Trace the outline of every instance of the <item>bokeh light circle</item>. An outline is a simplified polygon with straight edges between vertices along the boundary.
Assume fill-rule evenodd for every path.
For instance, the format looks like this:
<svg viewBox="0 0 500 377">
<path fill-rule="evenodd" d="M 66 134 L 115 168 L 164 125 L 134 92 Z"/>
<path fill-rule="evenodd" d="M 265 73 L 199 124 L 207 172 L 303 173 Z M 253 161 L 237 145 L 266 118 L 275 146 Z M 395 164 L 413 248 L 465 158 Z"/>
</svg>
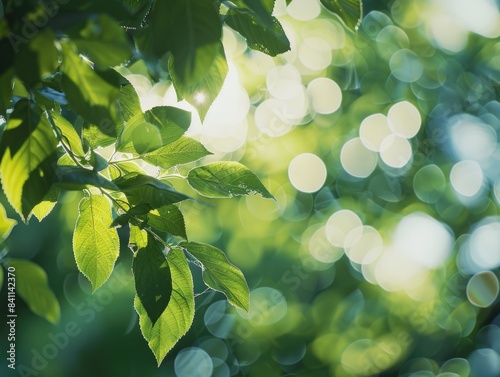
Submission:
<svg viewBox="0 0 500 377">
<path fill-rule="evenodd" d="M 405 166 L 410 160 L 412 156 L 412 149 L 411 145 L 406 138 L 393 134 L 391 134 L 384 138 L 380 146 L 380 156 L 383 162 L 389 166 L 395 168 L 401 168 Z"/>
<path fill-rule="evenodd" d="M 308 84 L 307 89 L 309 96 L 311 100 L 312 108 L 317 114 L 329 114 L 338 110 L 342 101 L 342 92 L 338 84 L 334 81 L 328 78 L 320 77 L 313 80 Z"/>
<path fill-rule="evenodd" d="M 417 134 L 421 126 L 422 119 L 418 109 L 411 103 L 407 101 L 403 101 L 395 104 L 390 108 L 387 116 L 389 121 L 389 126 L 394 133 L 405 138 L 412 138 Z"/>
<path fill-rule="evenodd" d="M 478 307 L 485 308 L 491 306 L 498 296 L 499 292 L 499 283 L 498 279 L 494 273 L 490 271 L 484 271 L 476 274 L 470 279 L 467 285 L 467 297 L 472 304 Z"/>
<path fill-rule="evenodd" d="M 174 363 L 174 369 L 177 377 L 211 377 L 213 370 L 213 363 L 211 358 L 203 349 L 196 347 L 190 347 L 180 351 L 176 357 Z"/>
<path fill-rule="evenodd" d="M 370 150 L 378 152 L 380 149 L 382 142 L 387 136 L 391 135 L 391 131 L 390 131 L 387 118 L 385 115 L 379 113 L 377 114 L 373 114 L 365 118 L 361 123 L 359 131 L 360 139 L 364 146 Z"/>
<path fill-rule="evenodd" d="M 304 153 L 293 158 L 288 167 L 288 176 L 291 183 L 296 189 L 302 192 L 309 193 L 315 192 L 321 189 L 325 182 L 326 181 L 327 173 L 326 167 L 323 161 L 317 155 L 310 153 Z"/>
<path fill-rule="evenodd" d="M 259 287 L 250 292 L 250 308 L 248 313 L 241 310 L 237 310 L 241 317 L 252 322 L 255 326 L 264 326 L 273 324 L 279 321 L 287 314 L 288 306 L 286 301 L 282 293 L 276 289 L 269 287 Z"/>
<path fill-rule="evenodd" d="M 479 192 L 483 184 L 483 172 L 480 165 L 476 161 L 467 160 L 456 163 L 452 168 L 450 174 L 450 181 L 456 192 L 466 197 L 473 197 Z"/>
<path fill-rule="evenodd" d="M 363 229 L 361 220 L 357 214 L 350 210 L 343 209 L 336 212 L 329 217 L 326 224 L 325 229 L 328 241 L 333 245 L 339 247 L 351 247 L 362 235 Z"/>
<path fill-rule="evenodd" d="M 432 164 L 423 167 L 414 175 L 413 184 L 415 195 L 422 201 L 426 203 L 436 203 L 442 196 L 446 188 L 446 181 L 443 171 L 436 165 Z"/>
<path fill-rule="evenodd" d="M 360 178 L 366 178 L 375 170 L 378 161 L 378 157 L 376 153 L 366 148 L 360 138 L 355 138 L 346 142 L 342 147 L 340 157 L 341 163 L 344 169 L 352 176 Z"/>
</svg>

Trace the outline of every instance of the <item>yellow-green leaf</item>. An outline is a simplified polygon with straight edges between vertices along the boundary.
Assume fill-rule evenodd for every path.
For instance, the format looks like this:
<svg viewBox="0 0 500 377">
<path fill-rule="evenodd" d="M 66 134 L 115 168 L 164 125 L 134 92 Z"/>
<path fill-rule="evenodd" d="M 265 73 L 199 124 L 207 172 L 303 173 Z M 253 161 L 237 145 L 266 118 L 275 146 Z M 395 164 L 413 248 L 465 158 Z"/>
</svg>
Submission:
<svg viewBox="0 0 500 377">
<path fill-rule="evenodd" d="M 2 136 L 0 147 L 0 153 L 1 159 L 0 168 L 3 190 L 9 202 L 25 222 L 33 208 L 45 198 L 55 178 L 56 151 L 58 141 L 48 120 L 38 107 L 27 100 L 20 100 L 16 104 L 13 112 L 10 116 Z"/>
<path fill-rule="evenodd" d="M 220 249 L 208 244 L 193 242 L 182 242 L 179 246 L 183 247 L 199 261 L 204 266 L 202 276 L 204 281 L 207 286 L 213 289 L 224 293 L 231 304 L 247 311 L 249 310 L 249 289 L 243 274 L 239 269 L 230 263 L 225 255 Z"/>
<path fill-rule="evenodd" d="M 170 269 L 172 280 L 172 293 L 171 298 L 167 306 L 155 324 L 153 325 L 138 297 L 135 297 L 134 304 L 136 310 L 139 316 L 139 320 L 141 331 L 149 346 L 156 358 L 158 365 L 160 365 L 165 356 L 177 342 L 188 330 L 191 326 L 194 316 L 194 301 L 193 282 L 191 272 L 183 252 L 179 249 L 172 249 L 168 254 L 167 259 Z"/>
<path fill-rule="evenodd" d="M 32 312 L 44 318 L 53 324 L 57 324 L 60 318 L 60 307 L 56 297 L 49 286 L 46 272 L 39 265 L 27 260 L 9 259 L 8 265 L 15 268 L 16 286 L 16 292 L 26 303 Z"/>
<path fill-rule="evenodd" d="M 13 219 L 8 218 L 4 207 L 1 203 L 0 206 L 0 242 L 6 239 L 9 235 L 12 229 L 17 223 L 17 221 Z"/>
<path fill-rule="evenodd" d="M 58 186 L 52 186 L 52 187 L 47 194 L 43 200 L 43 201 L 38 204 L 33 208 L 32 213 L 36 218 L 40 221 L 48 215 L 53 209 L 57 203 L 61 190 Z"/>
<path fill-rule="evenodd" d="M 204 196 L 214 198 L 228 198 L 236 196 L 248 195 L 254 193 L 259 193 L 265 198 L 275 199 L 264 186 L 256 175 L 250 170 L 240 163 L 228 161 L 230 162 L 216 162 L 194 168 L 188 174 L 188 182 L 198 193 Z"/>
<path fill-rule="evenodd" d="M 74 154 L 79 157 L 84 157 L 85 153 L 83 149 L 82 142 L 80 137 L 71 123 L 65 118 L 61 115 L 53 111 L 50 111 L 49 114 L 58 130 L 61 133 L 57 136 L 61 138 L 61 142 Z"/>
<path fill-rule="evenodd" d="M 91 282 L 93 291 L 100 287 L 109 277 L 113 270 L 115 262 L 119 254 L 119 242 L 117 230 L 109 227 L 113 220 L 110 202 L 104 196 L 92 194 L 82 199 L 79 204 L 79 215 L 77 219 L 73 237 L 73 248 L 76 261 L 78 268 Z"/>
</svg>

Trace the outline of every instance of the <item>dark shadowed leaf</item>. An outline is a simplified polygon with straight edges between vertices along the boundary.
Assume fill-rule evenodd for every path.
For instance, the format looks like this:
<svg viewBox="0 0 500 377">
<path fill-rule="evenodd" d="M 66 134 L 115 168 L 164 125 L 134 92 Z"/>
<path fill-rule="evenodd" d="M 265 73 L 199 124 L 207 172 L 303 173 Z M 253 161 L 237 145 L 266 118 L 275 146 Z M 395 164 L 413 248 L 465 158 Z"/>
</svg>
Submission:
<svg viewBox="0 0 500 377">
<path fill-rule="evenodd" d="M 196 62 L 201 68 L 195 68 L 201 71 L 196 74 L 197 80 L 183 80 L 177 75 L 175 67 L 177 58 L 172 56 L 169 62 L 169 69 L 177 93 L 179 98 L 183 98 L 196 108 L 202 121 L 205 117 L 210 107 L 222 88 L 226 76 L 228 72 L 228 67 L 222 44 L 219 42 L 212 44 L 208 44 L 197 49 L 196 54 Z"/>
<path fill-rule="evenodd" d="M 167 254 L 167 259 L 170 269 L 172 281 L 172 293 L 170 301 L 158 320 L 153 324 L 139 298 L 136 296 L 134 303 L 135 308 L 139 316 L 139 320 L 141 331 L 149 346 L 156 358 L 158 365 L 160 365 L 164 357 L 187 331 L 191 326 L 194 316 L 194 301 L 193 282 L 191 272 L 185 257 L 182 251 L 178 249 L 173 249 Z"/>
<path fill-rule="evenodd" d="M 134 256 L 133 267 L 133 271 L 137 295 L 149 318 L 153 327 L 169 303 L 172 292 L 172 280 L 169 266 L 166 258 L 158 244 L 153 237 L 149 236 L 147 246 L 138 250 Z"/>
</svg>

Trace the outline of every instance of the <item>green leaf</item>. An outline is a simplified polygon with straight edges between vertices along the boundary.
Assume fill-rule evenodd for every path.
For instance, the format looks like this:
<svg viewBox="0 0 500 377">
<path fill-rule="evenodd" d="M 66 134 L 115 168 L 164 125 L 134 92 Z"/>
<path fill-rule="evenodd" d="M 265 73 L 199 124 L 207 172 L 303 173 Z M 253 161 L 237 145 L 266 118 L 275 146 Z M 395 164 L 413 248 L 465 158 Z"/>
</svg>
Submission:
<svg viewBox="0 0 500 377">
<path fill-rule="evenodd" d="M 195 161 L 203 157 L 211 154 L 201 143 L 191 138 L 183 136 L 177 140 L 165 146 L 143 155 L 143 159 L 147 162 L 164 169 L 168 169 L 174 166 Z"/>
<path fill-rule="evenodd" d="M 1 264 L 0 267 L 0 292 L 3 284 L 3 282 L 4 274 L 3 269 Z"/>
<path fill-rule="evenodd" d="M 221 292 L 225 294 L 229 302 L 233 305 L 247 311 L 249 310 L 249 289 L 245 279 L 241 271 L 236 267 L 230 263 L 225 255 L 220 249 L 208 244 L 192 242 L 183 242 L 178 245 L 184 248 L 198 260 L 203 264 L 203 271 L 202 276 L 205 283 L 208 287 Z"/>
<path fill-rule="evenodd" d="M 147 246 L 138 250 L 134 256 L 133 265 L 133 271 L 137 295 L 153 326 L 155 324 L 169 303 L 172 293 L 172 279 L 169 266 L 166 258 L 158 244 L 152 236 L 149 236 Z"/>
<path fill-rule="evenodd" d="M 60 307 L 56 297 L 49 286 L 46 272 L 38 265 L 28 260 L 14 259 L 9 259 L 8 265 L 15 268 L 16 282 L 16 292 L 26 303 L 32 312 L 40 316 L 55 325 L 59 322 L 60 316 Z"/>
<path fill-rule="evenodd" d="M 54 73 L 59 64 L 58 59 L 58 52 L 54 42 L 55 36 L 51 29 L 46 28 L 31 39 L 28 44 L 22 44 L 16 59 L 16 73 L 23 82 L 31 86 L 40 81 L 45 76 Z"/>
<path fill-rule="evenodd" d="M 168 233 L 175 236 L 181 237 L 187 239 L 185 223 L 182 213 L 175 205 L 168 205 L 152 211 L 148 214 L 148 224 L 152 226 L 160 231 Z"/>
<path fill-rule="evenodd" d="M 137 36 L 137 44 L 140 50 L 148 56 L 160 58 L 169 50 L 175 58 L 175 73 L 183 83 L 189 84 L 198 81 L 199 77 L 206 74 L 208 67 L 204 67 L 200 62 L 198 48 L 219 42 L 222 34 L 222 27 L 217 8 L 212 1 L 200 0 L 171 0 L 167 1 L 155 1 L 147 21 L 150 26 Z"/>
<path fill-rule="evenodd" d="M 65 118 L 61 115 L 51 110 L 48 114 L 59 131 L 58 136 L 63 144 L 75 155 L 79 157 L 84 157 L 85 153 L 83 149 L 82 142 L 80 137 L 71 123 Z"/>
<path fill-rule="evenodd" d="M 219 93 L 223 85 L 226 76 L 228 72 L 228 67 L 222 44 L 220 42 L 199 47 L 196 51 L 196 65 L 195 69 L 201 71 L 196 74 L 197 79 L 183 79 L 177 74 L 176 63 L 176 57 L 172 56 L 169 61 L 169 69 L 177 95 L 185 99 L 196 108 L 202 121 L 205 117 L 211 105 Z"/>
<path fill-rule="evenodd" d="M 99 129 L 107 135 L 114 135 L 116 131 L 113 126 L 116 115 L 116 101 L 120 93 L 119 89 L 118 74 L 114 71 L 110 70 L 105 73 L 98 73 L 92 69 L 91 65 L 85 61 L 76 53 L 72 45 L 68 43 L 61 43 L 62 47 L 63 57 L 62 71 L 63 73 L 62 86 L 71 107 L 75 112 L 99 127 Z"/>
<path fill-rule="evenodd" d="M 243 165 L 237 162 L 216 162 L 192 169 L 188 174 L 188 182 L 198 193 L 204 196 L 212 198 L 230 198 L 236 196 L 248 195 L 254 193 L 259 193 L 265 198 L 275 199 L 264 186 L 256 175 Z"/>
<path fill-rule="evenodd" d="M 120 93 L 118 103 L 118 112 L 120 120 L 125 124 L 132 117 L 142 113 L 142 110 L 140 105 L 140 101 L 136 92 L 132 84 L 125 84 L 120 89 Z"/>
<path fill-rule="evenodd" d="M 86 55 L 99 69 L 108 67 L 118 65 L 130 58 L 132 53 L 125 31 L 111 18 L 105 14 L 101 14 L 95 19 L 89 19 L 84 27 L 78 30 L 76 35 L 70 33 L 71 40 L 75 43 L 80 53 Z"/>
<path fill-rule="evenodd" d="M 135 173 L 128 173 L 113 181 L 126 195 L 131 205 L 137 206 L 143 204 L 148 204 L 152 210 L 153 209 L 162 207 L 168 204 L 172 204 L 190 198 L 184 194 L 178 192 L 170 186 L 163 182 L 150 176 L 145 175 L 133 172 Z"/>
<path fill-rule="evenodd" d="M 360 24 L 363 17 L 363 8 L 362 1 L 358 0 L 320 0 L 322 4 L 326 9 L 335 14 L 343 21 L 346 26 L 352 30 L 357 30 Z"/>
<path fill-rule="evenodd" d="M 77 219 L 73 236 L 73 248 L 77 265 L 79 269 L 91 282 L 93 291 L 100 287 L 109 277 L 113 270 L 114 264 L 119 254 L 119 241 L 116 229 L 109 227 L 113 220 L 110 203 L 105 197 L 99 195 L 91 194 L 89 196 L 82 199 L 79 204 L 79 214 Z"/>
<path fill-rule="evenodd" d="M 129 119 L 119 136 L 116 147 L 118 151 L 128 152 L 135 151 L 140 154 L 150 152 L 174 141 L 180 138 L 189 127 L 191 120 L 191 114 L 178 108 L 167 106 L 155 107 L 142 114 L 139 114 Z M 129 148 L 131 143 L 134 149 Z"/>
<path fill-rule="evenodd" d="M 130 235 L 129 240 L 128 247 L 134 252 L 138 250 L 147 246 L 148 242 L 147 232 L 143 229 L 140 229 L 138 226 L 130 225 Z"/>
<path fill-rule="evenodd" d="M 257 7 L 257 11 L 253 9 L 243 8 L 230 8 L 225 17 L 225 23 L 244 37 L 247 41 L 248 46 L 252 49 L 260 51 L 271 56 L 275 56 L 290 50 L 290 43 L 281 25 L 277 19 L 266 12 L 265 7 Z"/>
<path fill-rule="evenodd" d="M 38 204 L 33 208 L 32 213 L 38 220 L 38 221 L 42 221 L 53 209 L 57 203 L 61 190 L 58 186 L 52 186 L 48 193 L 44 198 L 43 201 Z"/>
<path fill-rule="evenodd" d="M 7 238 L 15 225 L 17 225 L 17 221 L 13 219 L 8 218 L 7 215 L 6 211 L 3 205 L 1 203 L 0 206 L 0 242 L 1 242 Z"/>
<path fill-rule="evenodd" d="M 94 186 L 112 190 L 119 190 L 118 186 L 92 170 L 85 169 L 80 167 L 66 166 L 57 166 L 57 179 L 56 183 L 58 187 L 68 190 L 80 190 Z"/>
<path fill-rule="evenodd" d="M 9 202 L 25 222 L 33 208 L 40 203 L 48 192 L 55 177 L 56 152 L 57 140 L 50 124 L 39 108 L 27 100 L 21 100 L 16 103 L 13 112 L 10 116 L 0 142 L 0 172 L 2 179 L 3 190 Z"/>
<path fill-rule="evenodd" d="M 134 302 L 134 306 L 139 316 L 139 320 L 141 331 L 149 346 L 155 356 L 159 366 L 167 353 L 190 328 L 194 317 L 194 297 L 192 275 L 185 257 L 182 251 L 178 249 L 173 249 L 167 254 L 167 259 L 170 269 L 172 280 L 172 293 L 170 301 L 166 308 L 154 325 L 149 318 L 139 298 L 136 296 Z"/>
</svg>

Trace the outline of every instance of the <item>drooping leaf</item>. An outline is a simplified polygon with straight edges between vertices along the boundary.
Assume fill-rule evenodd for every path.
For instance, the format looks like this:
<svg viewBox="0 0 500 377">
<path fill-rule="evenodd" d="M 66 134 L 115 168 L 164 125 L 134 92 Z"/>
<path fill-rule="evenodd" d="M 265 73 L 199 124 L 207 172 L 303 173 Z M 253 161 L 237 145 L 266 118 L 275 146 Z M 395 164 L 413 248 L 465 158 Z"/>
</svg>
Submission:
<svg viewBox="0 0 500 377">
<path fill-rule="evenodd" d="M 114 120 L 117 116 L 116 101 L 120 93 L 119 88 L 118 73 L 114 71 L 110 70 L 106 72 L 97 73 L 88 62 L 87 62 L 75 52 L 73 44 L 67 43 L 62 43 L 63 59 L 62 69 L 63 75 L 62 86 L 71 107 L 74 111 L 96 125 L 101 131 L 107 135 L 113 135 L 117 132 L 114 127 Z"/>
<path fill-rule="evenodd" d="M 44 198 L 43 201 L 38 204 L 33 208 L 32 213 L 38 220 L 38 221 L 42 221 L 53 209 L 57 203 L 60 193 L 61 189 L 56 186 L 52 186 L 48 193 Z"/>
<path fill-rule="evenodd" d="M 169 50 L 175 58 L 174 70 L 177 77 L 187 85 L 197 82 L 199 78 L 205 75 L 209 68 L 200 63 L 198 49 L 201 47 L 219 42 L 222 34 L 222 26 L 216 6 L 213 2 L 204 0 L 171 0 L 167 1 L 155 1 L 147 21 L 150 26 L 137 36 L 137 44 L 140 50 L 148 56 L 160 58 Z"/>
<path fill-rule="evenodd" d="M 59 322 L 60 316 L 60 307 L 56 297 L 49 286 L 46 272 L 38 265 L 28 260 L 14 259 L 9 259 L 8 265 L 15 268 L 16 282 L 16 292 L 26 303 L 32 312 L 40 316 L 55 325 Z"/>
<path fill-rule="evenodd" d="M 81 139 L 74 127 L 68 120 L 61 115 L 53 111 L 49 111 L 49 116 L 59 131 L 57 134 L 63 144 L 74 154 L 79 157 L 83 157 L 85 154 L 83 148 Z"/>
<path fill-rule="evenodd" d="M 110 202 L 104 197 L 99 195 L 92 194 L 82 199 L 79 204 L 79 214 L 77 219 L 73 236 L 73 248 L 76 261 L 78 268 L 91 282 L 93 291 L 100 287 L 110 276 L 119 253 L 119 241 L 116 229 L 109 227 L 113 220 L 112 215 Z"/>
<path fill-rule="evenodd" d="M 242 273 L 239 269 L 229 262 L 226 256 L 220 249 L 208 244 L 193 242 L 183 242 L 178 245 L 184 248 L 198 260 L 202 263 L 203 267 L 202 277 L 206 285 L 211 288 L 225 294 L 229 302 L 233 305 L 247 311 L 249 310 L 249 289 L 245 279 Z"/>
<path fill-rule="evenodd" d="M 178 249 L 173 249 L 167 254 L 167 259 L 170 269 L 172 280 L 172 293 L 171 298 L 166 308 L 154 325 L 149 318 L 145 309 L 141 303 L 140 299 L 136 296 L 134 302 L 134 306 L 139 316 L 139 320 L 141 331 L 156 359 L 159 366 L 167 353 L 188 330 L 191 326 L 194 316 L 194 297 L 192 275 L 183 252 Z"/>
<path fill-rule="evenodd" d="M 134 253 L 138 250 L 147 246 L 148 242 L 147 232 L 143 229 L 141 229 L 137 226 L 131 225 L 130 228 L 130 233 L 128 246 Z"/>
<path fill-rule="evenodd" d="M 88 19 L 86 25 L 78 30 L 77 33 L 70 33 L 70 37 L 77 47 L 80 53 L 86 55 L 99 68 L 106 68 L 112 66 L 118 65 L 130 58 L 132 52 L 124 30 L 112 18 L 105 14 L 101 14 L 95 19 Z"/>
<path fill-rule="evenodd" d="M 6 211 L 3 205 L 1 203 L 0 206 L 0 242 L 1 242 L 7 238 L 15 225 L 17 224 L 17 221 L 13 219 L 8 218 L 7 215 Z"/>
<path fill-rule="evenodd" d="M 214 198 L 231 198 L 229 197 L 248 195 L 254 193 L 260 194 L 265 198 L 275 199 L 264 186 L 256 175 L 250 170 L 243 165 L 237 162 L 215 162 L 206 165 L 194 168 L 188 173 L 188 182 L 198 193 L 204 196 Z"/>
<path fill-rule="evenodd" d="M 133 172 L 135 173 L 128 173 L 113 181 L 126 195 L 130 203 L 135 206 L 146 204 L 150 206 L 150 209 L 160 208 L 168 204 L 172 204 L 190 198 L 184 194 L 180 193 L 173 188 L 162 181 L 150 176 Z"/>
<path fill-rule="evenodd" d="M 10 116 L 0 142 L 0 172 L 2 179 L 3 190 L 9 202 L 20 215 L 23 220 L 27 219 L 30 212 L 37 204 L 41 202 L 49 190 L 55 177 L 56 152 L 57 140 L 50 124 L 39 108 L 26 99 L 17 102 L 13 112 Z"/>
<path fill-rule="evenodd" d="M 196 62 L 204 67 L 204 71 L 199 73 L 196 80 L 183 80 L 176 72 L 176 57 L 172 56 L 169 61 L 169 70 L 177 93 L 179 98 L 183 98 L 196 108 L 202 121 L 205 117 L 210 107 L 222 88 L 226 76 L 228 72 L 228 67 L 222 44 L 219 42 L 199 47 L 196 51 Z"/>
<path fill-rule="evenodd" d="M 201 143 L 191 138 L 183 136 L 177 140 L 165 146 L 143 155 L 143 159 L 147 162 L 164 169 L 168 169 L 176 165 L 184 164 L 195 161 L 203 157 L 211 154 Z"/>
<path fill-rule="evenodd" d="M 189 126 L 191 121 L 191 114 L 178 108 L 166 106 L 152 108 L 144 113 L 139 114 L 129 119 L 119 136 L 116 147 L 118 151 L 127 152 L 135 151 L 139 154 L 150 152 L 174 141 L 178 139 L 185 133 Z M 129 147 L 133 144 L 133 150 Z"/>
<path fill-rule="evenodd" d="M 182 238 L 187 239 L 185 224 L 183 216 L 181 211 L 174 205 L 168 205 L 152 211 L 148 214 L 148 224 L 159 230 L 159 231 L 168 233 Z"/>
<path fill-rule="evenodd" d="M 112 190 L 119 190 L 118 186 L 113 183 L 94 171 L 79 167 L 69 166 L 57 166 L 56 172 L 57 176 L 56 182 L 57 186 L 67 190 L 80 190 L 94 186 Z"/>
<path fill-rule="evenodd" d="M 273 16 L 271 16 L 267 9 L 257 1 L 252 1 L 249 8 L 230 7 L 225 17 L 225 23 L 244 37 L 247 41 L 248 46 L 252 49 L 260 51 L 272 56 L 275 56 L 290 50 L 290 43 L 279 21 Z"/>
<path fill-rule="evenodd" d="M 158 244 L 153 237 L 149 236 L 147 246 L 138 250 L 134 256 L 133 267 L 133 271 L 137 295 L 153 326 L 157 321 L 169 303 L 172 293 L 172 279 L 169 266 L 166 258 Z"/>
<path fill-rule="evenodd" d="M 344 22 L 346 26 L 352 30 L 357 30 L 360 24 L 363 17 L 363 6 L 361 0 L 320 0 L 323 6 L 331 12 L 335 14 Z"/>
</svg>

